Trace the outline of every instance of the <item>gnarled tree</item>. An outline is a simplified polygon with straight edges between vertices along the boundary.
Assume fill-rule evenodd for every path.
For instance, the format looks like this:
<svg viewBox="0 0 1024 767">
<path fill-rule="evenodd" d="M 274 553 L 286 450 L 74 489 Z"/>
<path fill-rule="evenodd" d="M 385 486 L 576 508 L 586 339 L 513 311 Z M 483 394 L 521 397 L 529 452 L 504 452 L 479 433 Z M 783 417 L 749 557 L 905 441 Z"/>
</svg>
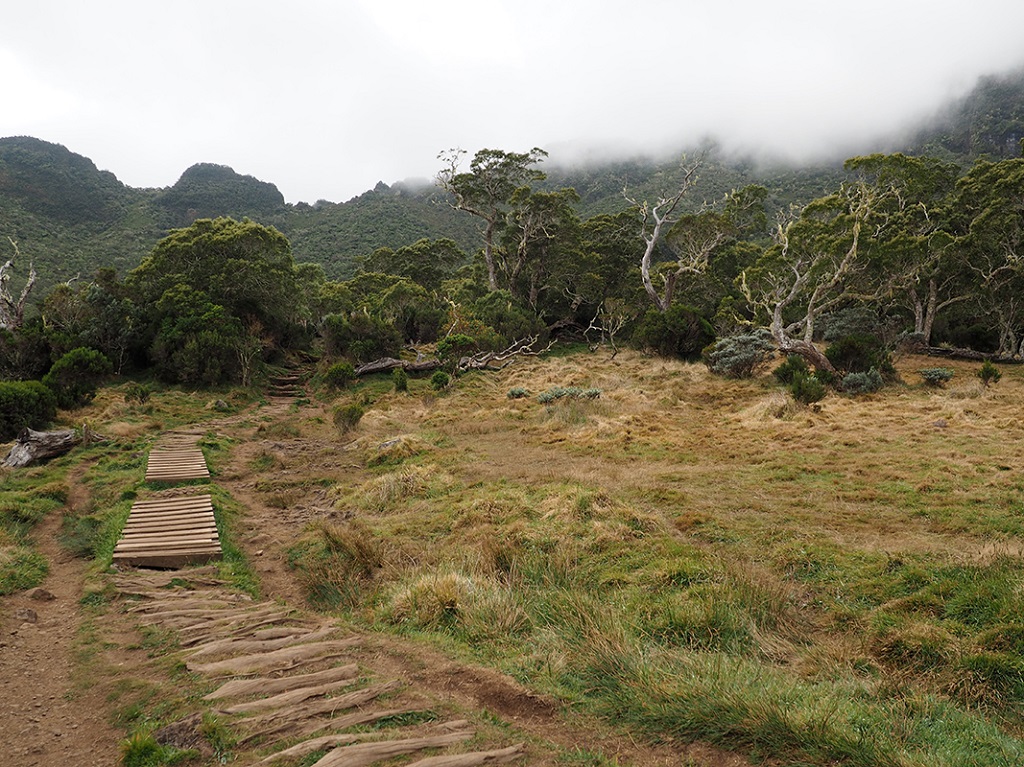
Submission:
<svg viewBox="0 0 1024 767">
<path fill-rule="evenodd" d="M 0 329 L 15 331 L 22 327 L 24 320 L 24 312 L 27 299 L 35 284 L 37 276 L 34 266 L 30 264 L 28 277 L 16 301 L 10 291 L 9 284 L 16 259 L 20 257 L 20 253 L 16 240 L 8 238 L 15 254 L 0 267 Z"/>
<path fill-rule="evenodd" d="M 494 254 L 495 237 L 508 209 L 508 204 L 516 190 L 531 182 L 545 179 L 544 173 L 532 167 L 548 155 L 537 147 L 525 153 L 514 153 L 491 149 L 480 149 L 471 160 L 469 172 L 460 172 L 459 167 L 464 150 L 452 149 L 437 155 L 446 165 L 435 177 L 438 185 L 453 196 L 453 207 L 480 218 L 484 223 L 484 255 L 488 276 L 488 286 L 490 291 L 499 290 L 498 272 Z"/>
<path fill-rule="evenodd" d="M 748 304 L 755 312 L 756 320 L 766 324 L 781 353 L 800 355 L 817 369 L 834 371 L 833 365 L 813 342 L 816 319 L 854 299 L 867 299 L 866 284 L 856 282 L 865 270 L 862 246 L 866 221 L 882 196 L 877 188 L 861 183 L 844 186 L 840 192 L 815 201 L 805 207 L 798 218 L 778 227 L 774 243 L 754 265 L 739 275 L 740 288 Z"/>
</svg>

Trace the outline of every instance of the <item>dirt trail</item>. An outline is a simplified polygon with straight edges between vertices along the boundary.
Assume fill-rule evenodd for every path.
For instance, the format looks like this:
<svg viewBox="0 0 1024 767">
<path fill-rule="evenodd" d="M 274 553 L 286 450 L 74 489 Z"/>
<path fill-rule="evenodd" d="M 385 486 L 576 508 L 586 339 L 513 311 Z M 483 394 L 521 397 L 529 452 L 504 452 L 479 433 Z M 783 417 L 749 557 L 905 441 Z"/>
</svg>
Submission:
<svg viewBox="0 0 1024 767">
<path fill-rule="evenodd" d="M 49 574 L 39 588 L 3 598 L 0 602 L 0 735 L 4 764 L 14 767 L 48 767 L 64 764 L 86 767 L 107 767 L 118 762 L 118 744 L 122 735 L 111 726 L 106 714 L 107 704 L 100 690 L 84 688 L 79 682 L 74 652 L 75 642 L 84 617 L 80 607 L 86 564 L 62 549 L 56 541 L 62 516 L 54 512 L 42 521 L 33 534 L 38 548 L 50 564 Z M 69 478 L 70 496 L 68 504 L 73 508 L 86 502 L 84 489 L 76 479 L 80 472 Z"/>
</svg>

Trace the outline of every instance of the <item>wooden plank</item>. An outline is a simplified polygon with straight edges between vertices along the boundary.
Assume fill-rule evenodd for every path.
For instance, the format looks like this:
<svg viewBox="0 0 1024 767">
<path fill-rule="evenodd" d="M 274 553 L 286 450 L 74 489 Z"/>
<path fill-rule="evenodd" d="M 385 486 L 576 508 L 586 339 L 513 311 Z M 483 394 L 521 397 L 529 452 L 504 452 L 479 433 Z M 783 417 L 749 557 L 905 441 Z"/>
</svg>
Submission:
<svg viewBox="0 0 1024 767">
<path fill-rule="evenodd" d="M 198 495 L 180 496 L 161 498 L 153 498 L 140 500 L 136 500 L 133 504 L 132 509 L 144 509 L 152 507 L 163 507 L 196 505 L 205 504 L 212 505 L 212 497 L 208 494 Z"/>
<path fill-rule="evenodd" d="M 122 532 L 134 530 L 144 530 L 162 527 L 189 526 L 216 527 L 216 521 L 212 515 L 208 514 L 201 517 L 158 517 L 148 520 L 135 520 L 128 523 L 123 528 Z"/>
<path fill-rule="evenodd" d="M 186 520 L 205 521 L 214 520 L 215 516 L 212 510 L 204 509 L 193 511 L 173 511 L 162 512 L 156 511 L 144 514 L 131 514 L 126 524 L 148 524 L 166 522 L 172 522 L 178 520 Z"/>
<path fill-rule="evenodd" d="M 194 564 L 205 564 L 220 557 L 222 553 L 218 550 L 210 552 L 163 553 L 159 552 L 136 554 L 115 554 L 113 560 L 124 565 L 139 567 L 170 568 L 176 568 Z"/>
</svg>

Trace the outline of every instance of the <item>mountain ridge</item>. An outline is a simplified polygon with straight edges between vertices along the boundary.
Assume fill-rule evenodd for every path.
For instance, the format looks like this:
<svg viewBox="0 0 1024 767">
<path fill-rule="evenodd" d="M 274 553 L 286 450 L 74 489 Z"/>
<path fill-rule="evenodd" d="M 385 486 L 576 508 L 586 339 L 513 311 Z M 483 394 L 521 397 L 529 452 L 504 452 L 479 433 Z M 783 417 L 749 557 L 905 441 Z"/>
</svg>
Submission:
<svg viewBox="0 0 1024 767">
<path fill-rule="evenodd" d="M 359 259 L 379 247 L 398 248 L 424 238 L 450 237 L 470 253 L 480 244 L 474 219 L 453 210 L 440 190 L 418 180 L 383 183 L 344 202 L 287 203 L 276 185 L 217 163 L 199 162 L 186 169 L 171 187 L 134 188 L 63 145 L 28 136 L 0 138 L 0 234 L 18 241 L 24 258 L 33 260 L 40 275 L 40 293 L 54 284 L 110 266 L 124 272 L 134 267 L 169 230 L 189 225 L 192 220 L 227 215 L 275 226 L 290 239 L 296 261 L 320 263 L 330 278 L 341 279 L 354 275 Z M 1024 69 L 981 79 L 968 95 L 949 104 L 930 124 L 907 132 L 904 140 L 873 150 L 926 154 L 968 165 L 980 157 L 1002 158 L 1019 154 L 1024 132 Z M 769 188 L 771 205 L 783 207 L 816 198 L 843 177 L 841 162 L 802 166 L 761 164 L 751 159 L 731 158 L 711 145 L 690 204 L 716 200 L 732 189 L 756 182 Z M 544 188 L 575 187 L 581 196 L 579 207 L 582 218 L 625 209 L 624 186 L 636 197 L 649 198 L 672 187 L 679 162 L 637 158 L 572 166 L 549 164 Z"/>
</svg>

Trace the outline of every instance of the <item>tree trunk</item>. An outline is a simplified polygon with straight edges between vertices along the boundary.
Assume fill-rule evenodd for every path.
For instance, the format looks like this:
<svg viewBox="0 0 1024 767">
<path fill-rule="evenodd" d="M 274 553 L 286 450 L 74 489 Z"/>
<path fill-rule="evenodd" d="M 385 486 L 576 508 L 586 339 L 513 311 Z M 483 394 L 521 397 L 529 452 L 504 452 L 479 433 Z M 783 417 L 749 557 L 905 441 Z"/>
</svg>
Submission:
<svg viewBox="0 0 1024 767">
<path fill-rule="evenodd" d="M 17 468 L 26 466 L 33 462 L 63 455 L 82 442 L 82 438 L 73 430 L 49 432 L 38 432 L 28 429 L 23 429 L 2 465 Z"/>
<path fill-rule="evenodd" d="M 498 290 L 498 284 L 496 266 L 494 257 L 493 246 L 494 231 L 496 223 L 496 219 L 487 219 L 484 235 L 485 241 L 484 253 L 488 276 L 489 291 L 493 292 Z"/>
<path fill-rule="evenodd" d="M 441 365 L 440 359 L 432 358 L 414 362 L 401 360 L 396 358 L 386 357 L 361 365 L 355 369 L 355 375 L 360 376 L 391 371 L 398 368 L 402 368 L 408 372 L 426 372 L 438 369 Z"/>
</svg>

